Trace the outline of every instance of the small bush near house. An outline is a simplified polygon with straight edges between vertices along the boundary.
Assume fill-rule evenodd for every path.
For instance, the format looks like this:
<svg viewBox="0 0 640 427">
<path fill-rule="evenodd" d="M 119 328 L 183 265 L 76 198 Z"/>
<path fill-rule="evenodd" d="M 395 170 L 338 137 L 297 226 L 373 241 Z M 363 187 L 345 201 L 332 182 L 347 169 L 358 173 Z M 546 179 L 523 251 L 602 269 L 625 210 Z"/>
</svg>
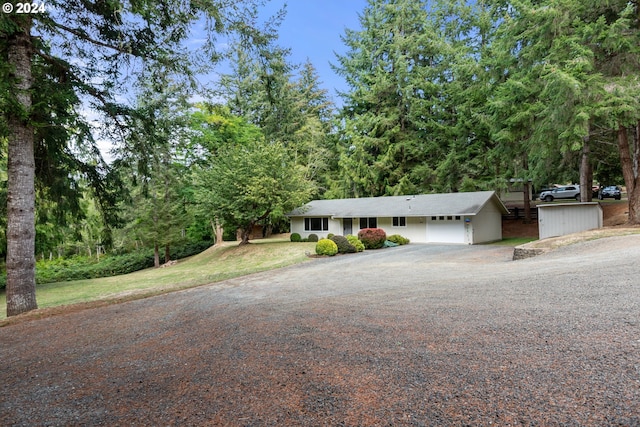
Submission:
<svg viewBox="0 0 640 427">
<path fill-rule="evenodd" d="M 354 253 L 356 252 L 356 248 L 348 241 L 346 237 L 339 235 L 335 235 L 330 238 L 330 240 L 332 240 L 337 245 L 339 254 L 340 253 Z"/>
<path fill-rule="evenodd" d="M 320 239 L 316 245 L 316 253 L 319 255 L 324 255 L 333 256 L 338 253 L 338 247 L 335 242 L 329 239 Z"/>
<path fill-rule="evenodd" d="M 290 241 L 293 242 L 301 242 L 302 240 L 301 235 L 298 233 L 292 233 L 290 236 Z"/>
<path fill-rule="evenodd" d="M 318 242 L 318 236 L 315 234 L 310 234 L 307 239 L 310 242 Z"/>
<path fill-rule="evenodd" d="M 361 252 L 365 250 L 364 244 L 357 237 L 353 235 L 350 234 L 346 236 L 346 237 L 350 244 L 354 246 L 357 252 Z"/>
<path fill-rule="evenodd" d="M 377 228 L 368 228 L 359 230 L 358 237 L 362 242 L 366 249 L 376 249 L 381 248 L 386 240 L 386 234 L 383 229 Z"/>
<path fill-rule="evenodd" d="M 333 233 L 328 233 L 327 238 L 329 239 L 333 239 L 331 238 L 335 236 L 335 234 Z"/>
<path fill-rule="evenodd" d="M 389 236 L 388 235 L 387 240 L 397 244 L 400 245 L 404 245 L 409 243 L 410 241 L 409 239 L 397 234 L 393 235 Z"/>
</svg>

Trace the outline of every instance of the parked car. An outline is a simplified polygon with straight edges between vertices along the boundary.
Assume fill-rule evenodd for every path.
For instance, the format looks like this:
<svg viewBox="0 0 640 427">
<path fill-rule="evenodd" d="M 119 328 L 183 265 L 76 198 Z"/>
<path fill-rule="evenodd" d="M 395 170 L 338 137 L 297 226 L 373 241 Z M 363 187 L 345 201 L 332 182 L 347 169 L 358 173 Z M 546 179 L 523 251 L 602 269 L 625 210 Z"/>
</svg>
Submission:
<svg viewBox="0 0 640 427">
<path fill-rule="evenodd" d="M 552 190 L 544 191 L 540 193 L 540 200 L 550 202 L 556 199 L 575 199 L 580 201 L 580 185 L 572 185 L 570 186 L 566 186 L 555 188 Z"/>
<path fill-rule="evenodd" d="M 621 198 L 621 191 L 619 187 L 615 186 L 607 186 L 600 190 L 600 191 L 598 195 L 598 199 L 602 200 L 605 198 L 613 198 L 616 200 L 620 200 Z"/>
</svg>

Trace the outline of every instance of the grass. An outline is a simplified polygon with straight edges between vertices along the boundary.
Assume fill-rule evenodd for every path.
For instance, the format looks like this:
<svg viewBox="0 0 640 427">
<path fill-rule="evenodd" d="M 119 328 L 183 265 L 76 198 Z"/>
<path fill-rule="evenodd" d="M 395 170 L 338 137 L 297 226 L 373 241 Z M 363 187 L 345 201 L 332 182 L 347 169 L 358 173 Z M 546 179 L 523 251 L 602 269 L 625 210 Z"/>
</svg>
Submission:
<svg viewBox="0 0 640 427">
<path fill-rule="evenodd" d="M 234 243 L 228 243 L 222 246 L 211 248 L 195 256 L 185 259 L 170 267 L 156 269 L 152 268 L 129 274 L 104 278 L 51 283 L 38 285 L 36 291 L 36 296 L 39 308 L 44 308 L 96 301 L 118 301 L 157 294 L 173 290 L 183 289 L 216 282 L 253 273 L 284 267 L 310 260 L 304 253 L 314 251 L 315 243 L 293 243 L 283 239 L 263 239 L 241 247 Z M 6 307 L 6 296 L 3 291 L 0 295 L 0 307 Z M 0 319 L 6 318 L 6 313 L 4 309 L 0 313 Z"/>
<path fill-rule="evenodd" d="M 503 246 L 517 246 L 531 242 L 537 240 L 537 238 L 535 237 L 513 237 L 509 238 L 505 238 L 500 241 L 495 242 L 490 244 L 496 245 Z"/>
</svg>

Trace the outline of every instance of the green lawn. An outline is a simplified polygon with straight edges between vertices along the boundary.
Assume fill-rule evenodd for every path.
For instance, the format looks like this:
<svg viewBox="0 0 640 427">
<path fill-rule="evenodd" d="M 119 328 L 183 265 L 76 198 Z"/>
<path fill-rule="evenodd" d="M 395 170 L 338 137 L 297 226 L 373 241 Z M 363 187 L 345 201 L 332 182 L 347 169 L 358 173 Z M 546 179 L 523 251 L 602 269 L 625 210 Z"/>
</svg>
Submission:
<svg viewBox="0 0 640 427">
<path fill-rule="evenodd" d="M 211 283 L 231 278 L 299 263 L 309 260 L 304 252 L 314 252 L 315 243 L 293 243 L 283 239 L 266 239 L 253 241 L 250 245 L 239 246 L 235 243 L 230 243 L 220 247 L 213 247 L 197 255 L 181 261 L 174 265 L 166 268 L 148 269 L 129 274 L 105 278 L 52 283 L 38 285 L 36 293 L 39 308 L 44 308 L 100 300 L 118 300 L 134 294 L 144 296 Z M 0 319 L 6 318 L 6 297 L 3 291 L 0 295 Z"/>
</svg>

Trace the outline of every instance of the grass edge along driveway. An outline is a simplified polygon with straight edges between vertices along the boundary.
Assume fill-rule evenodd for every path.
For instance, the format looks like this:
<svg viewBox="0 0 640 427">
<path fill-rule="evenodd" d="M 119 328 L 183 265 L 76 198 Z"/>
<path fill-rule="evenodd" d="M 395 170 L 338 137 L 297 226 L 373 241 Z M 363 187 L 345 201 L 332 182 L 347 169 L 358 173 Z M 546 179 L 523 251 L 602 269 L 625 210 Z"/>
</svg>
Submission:
<svg viewBox="0 0 640 427">
<path fill-rule="evenodd" d="M 36 296 L 39 309 L 16 317 L 29 316 L 37 316 L 42 309 L 94 302 L 98 302 L 102 305 L 121 302 L 217 282 L 254 273 L 280 268 L 311 260 L 305 253 L 314 251 L 315 243 L 292 243 L 282 238 L 256 240 L 249 245 L 239 246 L 237 242 L 226 242 L 222 245 L 212 247 L 197 255 L 185 259 L 167 268 L 151 268 L 124 275 L 93 279 L 60 282 L 37 285 Z M 13 322 L 11 318 L 6 320 L 6 296 L 3 291 L 0 295 L 0 327 Z"/>
</svg>

